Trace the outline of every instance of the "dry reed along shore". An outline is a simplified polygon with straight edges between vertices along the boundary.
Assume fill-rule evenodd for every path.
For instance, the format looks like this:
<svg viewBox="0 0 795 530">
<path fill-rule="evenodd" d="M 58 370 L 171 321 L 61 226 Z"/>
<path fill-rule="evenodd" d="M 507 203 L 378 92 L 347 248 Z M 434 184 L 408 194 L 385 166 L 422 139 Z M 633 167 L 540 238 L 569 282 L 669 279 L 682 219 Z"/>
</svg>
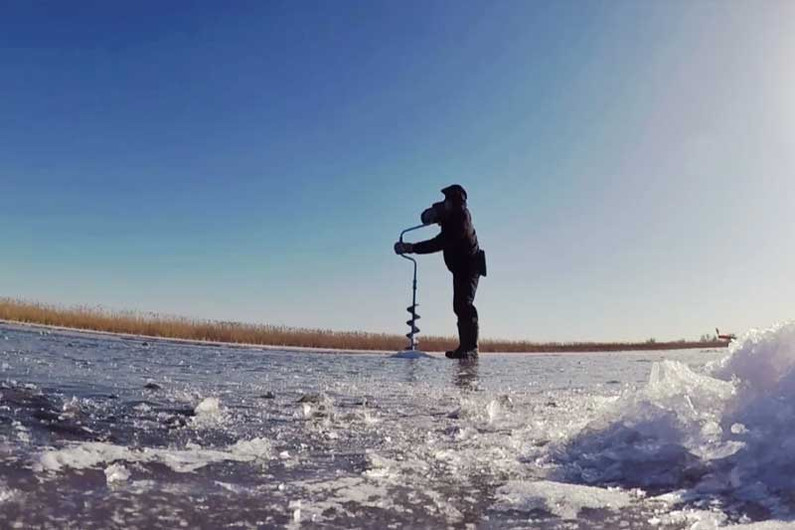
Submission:
<svg viewBox="0 0 795 530">
<path fill-rule="evenodd" d="M 404 336 L 378 333 L 337 331 L 230 322 L 197 320 L 180 317 L 124 311 L 117 311 L 79 306 L 75 307 L 63 307 L 9 298 L 0 298 L 0 320 L 96 331 L 157 337 L 242 344 L 351 350 L 400 351 L 408 345 Z M 538 343 L 522 341 L 481 340 L 480 352 L 546 353 L 681 349 L 688 348 L 710 348 L 727 346 L 725 341 L 681 341 L 658 342 L 651 340 L 639 343 Z M 453 337 L 421 336 L 421 348 L 426 351 L 443 351 L 454 348 L 457 342 Z"/>
</svg>

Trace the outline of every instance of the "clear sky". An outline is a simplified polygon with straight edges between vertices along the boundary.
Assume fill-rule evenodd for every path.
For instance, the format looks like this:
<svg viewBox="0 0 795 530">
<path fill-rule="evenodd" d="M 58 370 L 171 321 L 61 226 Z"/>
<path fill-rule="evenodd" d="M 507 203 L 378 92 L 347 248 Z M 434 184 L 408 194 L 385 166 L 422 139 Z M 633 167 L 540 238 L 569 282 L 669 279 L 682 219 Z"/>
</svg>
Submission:
<svg viewBox="0 0 795 530">
<path fill-rule="evenodd" d="M 391 252 L 400 229 L 417 224 L 421 210 L 441 198 L 440 188 L 455 182 L 464 185 L 489 269 L 476 298 L 484 337 L 538 340 L 676 339 L 697 337 L 717 327 L 736 333 L 795 315 L 795 1 L 436 1 L 36 2 L 11 0 L 0 7 L 0 295 L 43 301 L 297 326 L 405 333 L 412 267 Z M 439 255 L 420 257 L 420 327 L 425 334 L 455 334 L 451 281 Z"/>
</svg>

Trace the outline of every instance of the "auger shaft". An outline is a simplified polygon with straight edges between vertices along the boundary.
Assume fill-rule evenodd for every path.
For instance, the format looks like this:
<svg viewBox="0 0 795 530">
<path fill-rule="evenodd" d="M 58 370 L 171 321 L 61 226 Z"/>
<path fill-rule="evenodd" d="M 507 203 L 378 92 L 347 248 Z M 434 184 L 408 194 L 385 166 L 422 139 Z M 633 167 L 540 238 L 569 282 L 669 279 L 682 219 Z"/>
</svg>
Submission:
<svg viewBox="0 0 795 530">
<path fill-rule="evenodd" d="M 412 317 L 405 323 L 410 326 L 410 331 L 406 335 L 410 342 L 409 347 L 410 350 L 416 350 L 417 341 L 415 336 L 420 330 L 416 325 L 416 321 L 421 317 L 415 312 L 418 305 L 416 301 L 417 285 L 417 265 L 416 260 L 409 258 L 414 262 L 413 290 L 412 299 L 412 305 L 407 308 L 407 310 Z"/>
<path fill-rule="evenodd" d="M 418 305 L 416 300 L 417 296 L 417 261 L 413 258 L 404 254 L 399 254 L 403 258 L 412 261 L 413 265 L 412 300 L 412 305 L 407 308 L 407 310 L 412 317 L 405 323 L 410 326 L 410 331 L 406 335 L 410 342 L 409 345 L 409 350 L 416 350 L 418 342 L 415 335 L 421 330 L 416 326 L 416 322 L 420 317 L 416 311 Z M 423 224 L 409 228 L 401 232 L 399 241 L 403 243 L 403 237 L 405 233 L 414 230 L 427 226 Z"/>
</svg>

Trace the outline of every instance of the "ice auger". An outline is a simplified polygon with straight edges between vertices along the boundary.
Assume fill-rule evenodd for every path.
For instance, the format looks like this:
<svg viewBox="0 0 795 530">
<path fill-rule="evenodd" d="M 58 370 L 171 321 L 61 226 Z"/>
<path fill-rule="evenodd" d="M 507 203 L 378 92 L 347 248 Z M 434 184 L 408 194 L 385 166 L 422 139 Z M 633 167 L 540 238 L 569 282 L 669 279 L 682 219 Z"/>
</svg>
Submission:
<svg viewBox="0 0 795 530">
<path fill-rule="evenodd" d="M 407 309 L 411 316 L 406 324 L 410 326 L 410 331 L 406 335 L 410 342 L 407 350 L 401 353 L 417 352 L 417 346 L 418 342 L 416 336 L 420 330 L 416 325 L 416 321 L 420 318 L 416 311 L 417 305 L 417 260 L 404 254 L 398 254 L 403 258 L 409 260 L 413 263 L 412 301 L 412 303 Z M 427 226 L 426 224 L 422 224 L 403 230 L 400 234 L 399 242 L 403 243 L 403 237 L 405 233 Z"/>
</svg>

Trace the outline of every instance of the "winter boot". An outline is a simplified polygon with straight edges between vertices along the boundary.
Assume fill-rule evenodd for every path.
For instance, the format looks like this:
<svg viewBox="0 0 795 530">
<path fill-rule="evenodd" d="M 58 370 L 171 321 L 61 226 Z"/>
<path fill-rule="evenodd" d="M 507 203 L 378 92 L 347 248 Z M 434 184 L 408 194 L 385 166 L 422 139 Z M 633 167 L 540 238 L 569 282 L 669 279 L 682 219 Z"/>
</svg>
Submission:
<svg viewBox="0 0 795 530">
<path fill-rule="evenodd" d="M 474 322 L 470 324 L 458 322 L 459 338 L 459 345 L 455 350 L 445 352 L 446 358 L 457 359 L 472 359 L 478 357 L 478 323 Z"/>
<path fill-rule="evenodd" d="M 458 347 L 451 351 L 446 351 L 445 354 L 446 357 L 452 359 L 457 359 L 461 358 L 461 353 L 464 349 L 466 332 L 465 328 L 460 321 L 457 324 L 458 329 L 459 343 Z"/>
<path fill-rule="evenodd" d="M 469 341 L 468 345 L 469 347 L 469 351 L 474 353 L 475 358 L 479 352 L 479 323 L 476 317 L 473 321 L 470 328 Z"/>
</svg>

